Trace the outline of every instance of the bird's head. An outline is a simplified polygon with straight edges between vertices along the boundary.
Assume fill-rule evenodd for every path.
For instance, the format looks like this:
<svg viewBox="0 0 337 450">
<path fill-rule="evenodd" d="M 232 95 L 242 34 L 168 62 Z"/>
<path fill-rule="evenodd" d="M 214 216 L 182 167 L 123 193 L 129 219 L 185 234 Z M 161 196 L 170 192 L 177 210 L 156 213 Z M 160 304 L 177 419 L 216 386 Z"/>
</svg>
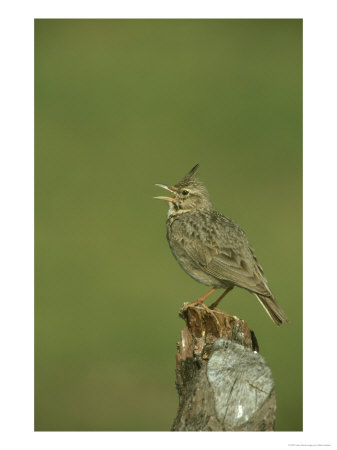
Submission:
<svg viewBox="0 0 337 450">
<path fill-rule="evenodd" d="M 167 201 L 169 205 L 169 215 L 173 213 L 177 213 L 201 209 L 212 209 L 212 205 L 208 191 L 202 183 L 195 177 L 195 173 L 199 166 L 197 163 L 178 183 L 172 186 L 161 184 L 156 184 L 156 185 L 169 191 L 175 195 L 172 197 L 154 197 L 154 198 Z"/>
</svg>

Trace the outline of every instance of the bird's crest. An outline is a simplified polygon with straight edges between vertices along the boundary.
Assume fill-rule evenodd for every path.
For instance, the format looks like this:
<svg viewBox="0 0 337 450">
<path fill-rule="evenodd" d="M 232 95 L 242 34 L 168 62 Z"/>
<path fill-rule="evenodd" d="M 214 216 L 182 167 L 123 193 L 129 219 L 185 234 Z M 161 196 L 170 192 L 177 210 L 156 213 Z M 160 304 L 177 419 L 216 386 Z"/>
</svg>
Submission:
<svg viewBox="0 0 337 450">
<path fill-rule="evenodd" d="M 196 164 L 179 182 L 174 186 L 179 187 L 187 186 L 191 184 L 191 182 L 195 181 L 195 174 L 198 168 L 199 168 L 199 164 Z"/>
</svg>

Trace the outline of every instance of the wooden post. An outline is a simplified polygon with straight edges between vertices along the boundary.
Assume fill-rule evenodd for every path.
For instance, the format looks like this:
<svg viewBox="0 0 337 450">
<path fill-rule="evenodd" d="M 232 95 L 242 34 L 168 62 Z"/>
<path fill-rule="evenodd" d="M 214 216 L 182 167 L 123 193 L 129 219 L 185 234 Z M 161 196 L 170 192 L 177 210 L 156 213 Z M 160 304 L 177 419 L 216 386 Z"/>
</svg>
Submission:
<svg viewBox="0 0 337 450">
<path fill-rule="evenodd" d="M 274 383 L 271 372 L 264 359 L 258 352 L 258 345 L 254 333 L 250 330 L 245 322 L 220 310 L 214 310 L 214 314 L 210 313 L 201 306 L 193 306 L 180 313 L 187 325 L 181 332 L 181 340 L 178 344 L 178 353 L 176 357 L 176 384 L 179 396 L 179 405 L 177 415 L 172 426 L 172 431 L 272 431 L 274 427 L 276 406 Z"/>
</svg>

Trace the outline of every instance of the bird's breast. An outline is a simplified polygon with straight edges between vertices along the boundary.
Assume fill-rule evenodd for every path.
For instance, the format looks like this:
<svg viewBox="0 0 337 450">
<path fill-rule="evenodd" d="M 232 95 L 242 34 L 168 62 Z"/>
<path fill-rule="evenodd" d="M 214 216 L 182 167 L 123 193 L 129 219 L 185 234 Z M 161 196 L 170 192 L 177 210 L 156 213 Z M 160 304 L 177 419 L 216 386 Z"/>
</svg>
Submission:
<svg viewBox="0 0 337 450">
<path fill-rule="evenodd" d="M 223 283 L 204 271 L 203 268 L 204 261 L 200 260 L 199 256 L 203 254 L 203 249 L 205 238 L 202 234 L 203 234 L 201 223 L 196 223 L 196 218 L 186 214 L 175 216 L 170 216 L 167 221 L 167 239 L 172 253 L 175 258 L 184 271 L 197 281 L 209 286 L 222 287 Z"/>
</svg>

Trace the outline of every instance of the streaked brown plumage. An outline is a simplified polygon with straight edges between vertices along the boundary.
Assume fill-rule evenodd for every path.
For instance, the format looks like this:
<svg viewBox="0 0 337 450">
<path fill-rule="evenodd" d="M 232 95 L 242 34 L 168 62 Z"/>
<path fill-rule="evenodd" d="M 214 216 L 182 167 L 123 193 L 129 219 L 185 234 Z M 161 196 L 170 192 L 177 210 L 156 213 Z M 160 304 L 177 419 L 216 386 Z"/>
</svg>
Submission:
<svg viewBox="0 0 337 450">
<path fill-rule="evenodd" d="M 279 306 L 269 288 L 262 269 L 257 260 L 243 230 L 229 218 L 214 210 L 207 189 L 194 175 L 199 165 L 196 165 L 183 179 L 173 186 L 157 185 L 174 193 L 176 197 L 155 197 L 167 201 L 169 205 L 169 211 L 167 221 L 167 237 L 172 253 L 182 268 L 193 278 L 201 283 L 212 287 L 212 289 L 193 304 L 203 304 L 203 300 L 217 288 L 227 289 L 224 293 L 210 308 L 216 307 L 220 300 L 235 286 L 243 288 L 256 295 L 275 324 L 279 325 L 288 320 L 285 314 Z"/>
</svg>

